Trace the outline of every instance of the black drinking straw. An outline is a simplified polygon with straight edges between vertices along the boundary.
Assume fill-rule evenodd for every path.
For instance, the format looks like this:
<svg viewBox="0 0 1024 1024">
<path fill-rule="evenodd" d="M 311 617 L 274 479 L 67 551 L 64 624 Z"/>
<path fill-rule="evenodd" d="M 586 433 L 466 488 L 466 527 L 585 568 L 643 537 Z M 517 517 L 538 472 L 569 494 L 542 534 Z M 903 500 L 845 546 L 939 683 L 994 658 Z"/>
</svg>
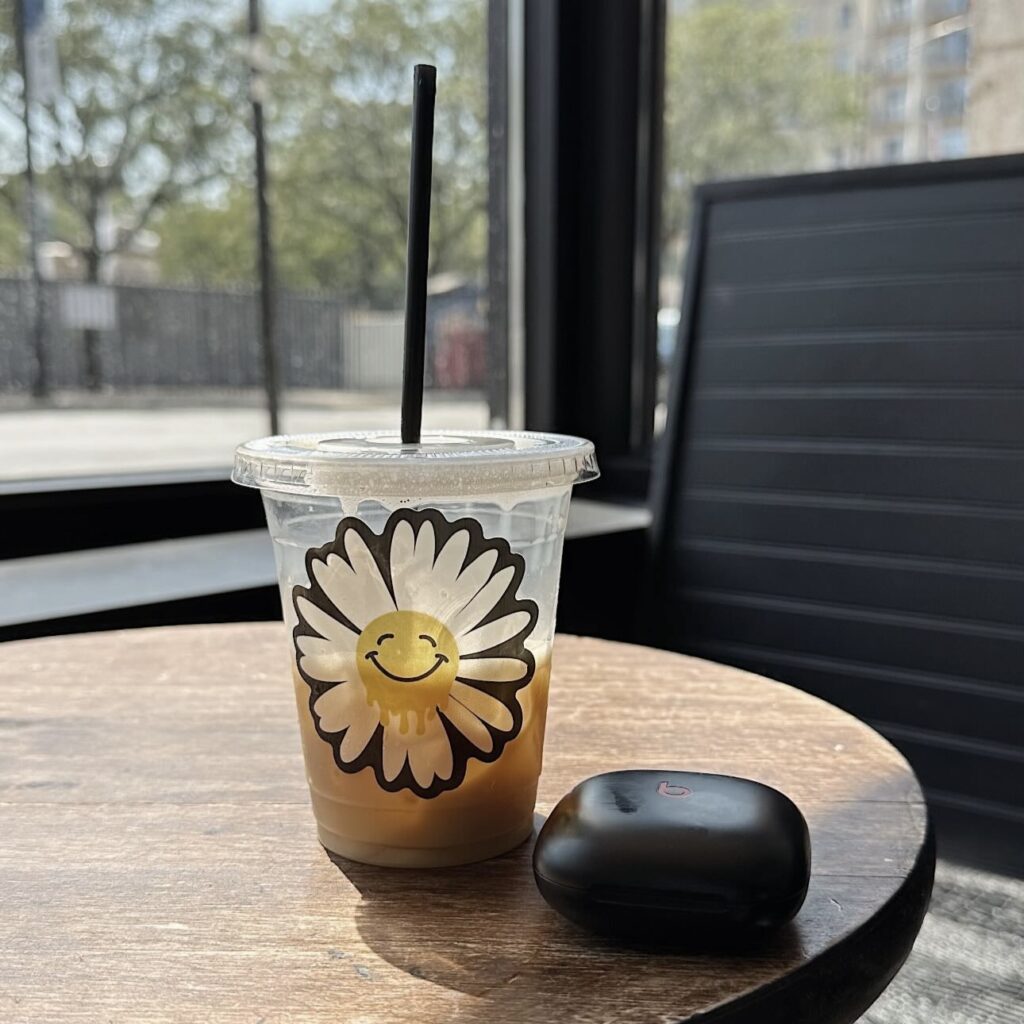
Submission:
<svg viewBox="0 0 1024 1024">
<path fill-rule="evenodd" d="M 429 65 L 416 65 L 414 69 L 414 87 L 409 200 L 403 384 L 401 410 L 401 438 L 403 444 L 415 444 L 420 442 L 424 381 L 426 311 L 434 109 L 436 89 L 436 68 Z"/>
</svg>

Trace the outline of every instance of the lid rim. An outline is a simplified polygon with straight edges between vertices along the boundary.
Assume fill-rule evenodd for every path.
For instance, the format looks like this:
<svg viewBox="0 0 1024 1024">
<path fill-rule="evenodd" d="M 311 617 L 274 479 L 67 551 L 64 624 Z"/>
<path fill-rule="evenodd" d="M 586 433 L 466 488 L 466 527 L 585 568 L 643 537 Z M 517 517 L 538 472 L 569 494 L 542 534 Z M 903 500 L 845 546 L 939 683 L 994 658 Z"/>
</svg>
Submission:
<svg viewBox="0 0 1024 1024">
<path fill-rule="evenodd" d="M 447 430 L 428 435 L 412 452 L 392 431 L 377 430 L 295 435 L 277 435 L 247 442 L 237 447 L 231 480 L 242 486 L 289 493 L 316 495 L 403 497 L 416 496 L 455 497 L 537 490 L 586 482 L 599 476 L 593 443 L 576 436 L 526 431 Z"/>
</svg>

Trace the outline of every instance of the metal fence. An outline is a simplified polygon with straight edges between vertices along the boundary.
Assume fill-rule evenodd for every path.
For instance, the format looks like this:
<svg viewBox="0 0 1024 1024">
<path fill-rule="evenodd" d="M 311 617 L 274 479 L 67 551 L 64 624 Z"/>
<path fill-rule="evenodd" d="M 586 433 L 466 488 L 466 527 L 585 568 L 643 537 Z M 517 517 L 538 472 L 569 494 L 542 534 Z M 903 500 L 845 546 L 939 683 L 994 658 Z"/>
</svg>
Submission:
<svg viewBox="0 0 1024 1024">
<path fill-rule="evenodd" d="M 92 287 L 70 282 L 48 282 L 44 285 L 45 333 L 49 388 L 79 390 L 88 386 L 87 345 L 94 346 L 99 385 L 105 389 L 170 388 L 250 389 L 261 385 L 257 295 L 252 289 L 209 289 L 186 287 L 119 285 Z M 277 294 L 276 342 L 284 387 L 369 390 L 398 388 L 401 382 L 402 312 L 364 310 L 334 295 L 284 292 Z M 31 388 L 35 364 L 31 338 L 32 284 L 25 276 L 0 276 L 0 393 L 27 393 Z M 445 350 L 452 323 L 478 320 L 479 292 L 469 288 L 436 304 L 428 330 L 428 375 L 432 377 L 437 355 Z"/>
</svg>

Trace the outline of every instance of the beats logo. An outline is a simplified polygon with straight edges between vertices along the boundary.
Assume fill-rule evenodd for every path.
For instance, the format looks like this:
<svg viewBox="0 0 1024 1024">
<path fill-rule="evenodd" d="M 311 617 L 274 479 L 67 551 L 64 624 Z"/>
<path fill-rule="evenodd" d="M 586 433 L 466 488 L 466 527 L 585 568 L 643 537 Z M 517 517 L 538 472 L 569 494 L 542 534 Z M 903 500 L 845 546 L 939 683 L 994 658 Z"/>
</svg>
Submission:
<svg viewBox="0 0 1024 1024">
<path fill-rule="evenodd" d="M 673 785 L 663 780 L 658 786 L 657 791 L 660 796 L 680 798 L 688 797 L 692 791 L 685 786 Z"/>
</svg>

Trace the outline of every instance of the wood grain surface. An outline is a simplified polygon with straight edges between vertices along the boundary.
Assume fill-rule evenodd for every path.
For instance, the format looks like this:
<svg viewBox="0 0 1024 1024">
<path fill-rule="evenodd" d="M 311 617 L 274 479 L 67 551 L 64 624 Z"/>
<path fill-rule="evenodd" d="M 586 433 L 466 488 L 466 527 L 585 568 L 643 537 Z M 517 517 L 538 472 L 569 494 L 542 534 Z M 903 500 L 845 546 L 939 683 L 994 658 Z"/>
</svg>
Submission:
<svg viewBox="0 0 1024 1024">
<path fill-rule="evenodd" d="M 904 759 L 871 729 L 823 702 L 778 683 L 686 656 L 588 639 L 559 637 L 554 654 L 548 734 L 538 810 L 542 815 L 577 782 L 597 772 L 630 767 L 665 767 L 743 775 L 777 787 L 797 801 L 810 823 L 814 865 L 810 893 L 798 918 L 763 946 L 742 955 L 687 955 L 620 948 L 579 931 L 546 907 L 532 881 L 529 843 L 508 855 L 479 865 L 422 872 L 374 868 L 331 859 L 317 843 L 306 792 L 283 627 L 274 623 L 129 631 L 6 644 L 0 664 L 0 1016 L 3 1022 L 176 1022 L 384 1024 L 395 1022 L 512 1022 L 852 1021 L 881 991 L 908 952 L 927 904 L 934 858 L 922 794 Z"/>
</svg>

